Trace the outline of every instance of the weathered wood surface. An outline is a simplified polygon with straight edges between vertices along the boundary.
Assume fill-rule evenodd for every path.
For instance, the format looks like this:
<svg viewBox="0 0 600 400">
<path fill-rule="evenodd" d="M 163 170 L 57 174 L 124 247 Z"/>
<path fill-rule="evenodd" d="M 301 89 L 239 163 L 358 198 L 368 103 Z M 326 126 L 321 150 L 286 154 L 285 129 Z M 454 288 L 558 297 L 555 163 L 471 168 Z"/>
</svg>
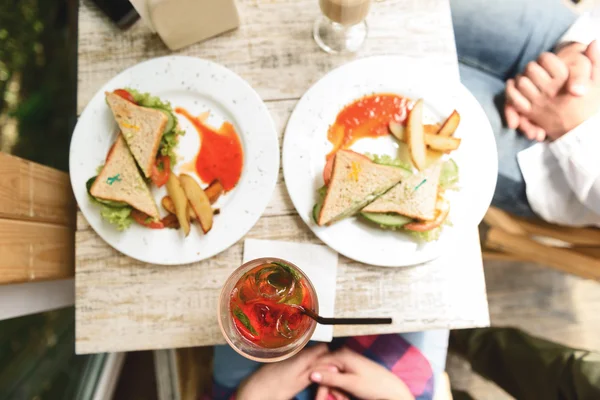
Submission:
<svg viewBox="0 0 600 400">
<path fill-rule="evenodd" d="M 241 264 L 243 240 L 212 259 L 190 265 L 167 267 L 145 264 L 123 256 L 100 239 L 79 213 L 76 238 L 76 351 L 80 353 L 185 347 L 224 343 L 216 322 L 216 301 L 221 286 L 230 272 Z M 456 252 L 429 264 L 406 269 L 387 269 L 368 266 L 339 257 L 335 316 L 388 315 L 394 317 L 394 325 L 371 327 L 336 327 L 334 334 L 338 336 L 421 330 L 425 329 L 484 326 L 490 324 L 477 230 L 464 235 Z M 186 49 L 178 53 L 212 59 L 234 70 L 250 83 L 265 100 L 281 137 L 290 114 L 298 99 L 309 86 L 331 69 L 358 56 L 332 56 L 319 51 L 311 36 L 312 22 L 319 13 L 317 0 L 242 0 L 238 2 L 243 26 L 238 30 Z M 410 63 L 437 64 L 440 74 L 458 80 L 458 72 L 448 0 L 387 0 L 374 3 L 369 20 L 371 30 L 367 45 L 358 55 L 391 54 L 403 55 Z M 158 39 L 139 23 L 124 34 L 115 29 L 85 0 L 80 7 L 79 26 L 79 73 L 78 108 L 80 112 L 96 91 L 116 73 L 141 61 L 170 53 Z M 281 174 L 267 210 L 246 237 L 320 243 L 299 218 L 288 195 Z"/>
<path fill-rule="evenodd" d="M 312 39 L 312 25 L 320 12 L 317 0 L 236 0 L 242 24 L 239 29 L 173 53 L 141 22 L 124 32 L 113 26 L 89 0 L 83 0 L 79 11 L 78 108 L 79 114 L 98 89 L 116 74 L 127 68 L 147 59 L 173 54 L 202 57 L 222 64 L 236 72 L 253 86 L 265 101 L 299 98 L 309 86 L 333 68 L 356 58 L 356 55 L 328 55 L 322 52 Z M 438 73 L 454 79 L 459 75 L 448 0 L 384 0 L 374 2 L 368 19 L 370 36 L 358 57 L 386 54 L 396 54 L 406 56 L 408 60 L 439 66 Z"/>
<path fill-rule="evenodd" d="M 231 272 L 242 263 L 243 240 L 217 256 L 205 261 L 188 265 L 164 267 L 147 264 L 125 257 L 98 238 L 80 214 L 76 240 L 77 258 L 76 281 L 76 352 L 82 353 L 199 346 L 224 343 L 217 321 L 217 301 L 221 286 Z M 489 324 L 481 255 L 475 244 L 478 240 L 476 230 L 464 236 L 455 253 L 424 265 L 402 269 L 372 267 L 341 257 L 338 267 L 335 315 L 339 317 L 350 316 L 392 316 L 394 321 L 393 325 L 372 327 L 364 326 L 337 326 L 334 331 L 335 336 L 411 331 L 439 328 L 484 326 Z M 317 239 L 297 215 L 263 217 L 246 237 L 252 238 L 319 243 Z"/>
</svg>

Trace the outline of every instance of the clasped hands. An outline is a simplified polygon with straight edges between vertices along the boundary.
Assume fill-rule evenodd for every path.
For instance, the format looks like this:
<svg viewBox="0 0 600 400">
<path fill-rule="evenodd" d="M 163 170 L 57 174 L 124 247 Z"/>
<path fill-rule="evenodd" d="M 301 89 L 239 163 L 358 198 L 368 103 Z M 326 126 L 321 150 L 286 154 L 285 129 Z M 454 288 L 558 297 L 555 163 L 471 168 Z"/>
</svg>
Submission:
<svg viewBox="0 0 600 400">
<path fill-rule="evenodd" d="M 509 128 L 518 129 L 529 139 L 539 141 L 556 140 L 582 123 L 600 110 L 600 45 L 595 41 L 588 46 L 578 43 L 572 43 L 562 46 L 555 54 L 547 52 L 541 54 L 537 60 L 528 63 L 524 71 L 513 79 L 509 79 L 506 84 L 505 118 Z"/>
</svg>

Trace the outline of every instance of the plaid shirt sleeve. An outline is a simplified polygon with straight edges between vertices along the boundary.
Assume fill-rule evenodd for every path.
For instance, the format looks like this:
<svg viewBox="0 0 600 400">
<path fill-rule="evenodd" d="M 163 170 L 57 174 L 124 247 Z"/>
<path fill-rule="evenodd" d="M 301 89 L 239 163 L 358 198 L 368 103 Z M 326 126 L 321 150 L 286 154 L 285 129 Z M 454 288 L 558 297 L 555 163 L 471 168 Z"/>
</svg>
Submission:
<svg viewBox="0 0 600 400">
<path fill-rule="evenodd" d="M 416 400 L 429 400 L 433 399 L 434 382 L 433 371 L 426 357 L 416 348 L 399 335 L 395 334 L 388 335 L 377 335 L 335 339 L 329 346 L 333 349 L 346 347 L 376 362 L 389 370 L 406 384 Z M 235 395 L 237 388 L 225 388 L 213 381 L 212 396 L 207 396 L 202 400 L 235 400 Z"/>
</svg>

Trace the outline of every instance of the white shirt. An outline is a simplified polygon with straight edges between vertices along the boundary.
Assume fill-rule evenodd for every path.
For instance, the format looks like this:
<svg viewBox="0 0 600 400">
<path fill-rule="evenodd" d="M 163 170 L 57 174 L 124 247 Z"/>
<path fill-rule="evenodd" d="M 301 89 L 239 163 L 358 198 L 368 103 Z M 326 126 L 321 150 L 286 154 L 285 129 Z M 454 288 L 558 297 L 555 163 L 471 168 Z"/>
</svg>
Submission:
<svg viewBox="0 0 600 400">
<path fill-rule="evenodd" d="M 525 181 L 527 198 L 533 210 L 541 217 L 549 222 L 563 225 L 576 226 L 594 225 L 600 227 L 600 108 L 598 114 L 589 119 L 555 141 L 540 143 L 518 153 L 518 162 Z M 588 44 L 595 39 L 600 39 L 600 7 L 590 13 L 582 15 L 570 28 L 558 43 L 573 41 Z"/>
</svg>

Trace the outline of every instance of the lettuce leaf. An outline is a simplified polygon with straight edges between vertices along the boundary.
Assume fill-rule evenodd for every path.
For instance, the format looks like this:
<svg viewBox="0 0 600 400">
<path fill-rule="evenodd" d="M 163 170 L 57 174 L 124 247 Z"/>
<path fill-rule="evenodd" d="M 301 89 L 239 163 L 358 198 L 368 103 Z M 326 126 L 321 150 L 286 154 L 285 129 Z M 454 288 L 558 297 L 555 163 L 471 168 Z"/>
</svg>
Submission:
<svg viewBox="0 0 600 400">
<path fill-rule="evenodd" d="M 123 231 L 128 228 L 134 221 L 131 215 L 132 208 L 128 206 L 126 207 L 117 208 L 104 205 L 103 204 L 100 213 L 103 219 L 110 223 L 114 225 L 118 231 Z"/>
<path fill-rule="evenodd" d="M 158 108 L 174 113 L 170 102 L 161 100 L 158 96 L 153 96 L 149 93 L 142 93 L 135 89 L 129 88 L 125 88 L 133 97 L 136 103 L 141 106 L 146 107 L 154 108 Z"/>
<path fill-rule="evenodd" d="M 458 188 L 459 176 L 459 171 L 458 167 L 456 163 L 453 159 L 449 159 L 443 163 L 440 175 L 440 187 L 445 190 L 455 190 Z"/>
<path fill-rule="evenodd" d="M 159 150 L 161 155 L 169 157 L 172 168 L 177 162 L 177 156 L 175 150 L 179 142 L 179 136 L 185 135 L 185 131 L 176 128 L 164 134 L 163 134 L 160 145 Z"/>
</svg>

